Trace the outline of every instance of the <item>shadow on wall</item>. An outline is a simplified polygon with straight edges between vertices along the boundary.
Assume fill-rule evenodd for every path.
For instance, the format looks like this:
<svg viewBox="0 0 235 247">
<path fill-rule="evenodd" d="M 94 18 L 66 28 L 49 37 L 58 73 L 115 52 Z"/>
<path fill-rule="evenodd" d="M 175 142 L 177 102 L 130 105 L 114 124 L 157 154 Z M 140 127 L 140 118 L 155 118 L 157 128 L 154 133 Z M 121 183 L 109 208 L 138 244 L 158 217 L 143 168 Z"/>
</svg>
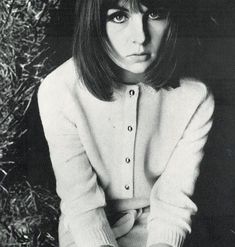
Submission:
<svg viewBox="0 0 235 247">
<path fill-rule="evenodd" d="M 218 5 L 215 12 L 218 24 L 211 32 L 204 35 L 203 46 L 203 53 L 200 54 L 202 62 L 201 71 L 202 78 L 207 82 L 214 94 L 216 104 L 213 128 L 208 142 L 194 199 L 197 203 L 200 210 L 193 227 L 194 231 L 185 246 L 196 247 L 222 246 L 231 247 L 235 241 L 235 5 L 232 0 L 222 0 L 223 4 Z M 22 151 L 22 154 L 30 180 L 34 184 L 42 184 L 54 190 L 55 186 L 52 169 L 49 158 L 48 150 L 43 133 L 38 111 L 36 96 L 34 98 L 25 119 L 25 124 L 30 127 L 23 144 L 28 147 L 26 151 Z M 62 6 L 61 10 L 54 13 L 52 24 L 48 28 L 48 41 L 56 51 L 55 56 L 55 65 L 59 64 L 71 56 L 71 40 L 73 22 L 74 0 L 72 1 L 62 1 Z"/>
</svg>

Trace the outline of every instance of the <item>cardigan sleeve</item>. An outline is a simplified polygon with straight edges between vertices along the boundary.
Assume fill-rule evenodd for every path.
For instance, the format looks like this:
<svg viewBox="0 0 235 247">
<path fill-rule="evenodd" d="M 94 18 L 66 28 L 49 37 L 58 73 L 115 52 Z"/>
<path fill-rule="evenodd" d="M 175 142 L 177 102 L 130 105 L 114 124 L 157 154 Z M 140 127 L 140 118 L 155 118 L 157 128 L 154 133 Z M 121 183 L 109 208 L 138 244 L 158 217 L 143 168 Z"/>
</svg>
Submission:
<svg viewBox="0 0 235 247">
<path fill-rule="evenodd" d="M 92 247 L 96 247 L 104 245 L 117 246 L 115 238 L 104 212 L 105 200 L 104 192 L 97 182 L 97 177 L 89 162 L 86 152 L 80 140 L 76 125 L 68 118 L 64 109 L 64 96 L 65 92 L 58 91 L 58 86 L 52 81 L 46 79 L 40 86 L 38 94 L 38 99 L 40 114 L 45 134 L 49 147 L 51 159 L 56 179 L 57 192 L 61 200 L 61 210 L 65 220 L 66 226 L 71 233 L 77 246 Z"/>
<path fill-rule="evenodd" d="M 199 174 L 199 165 L 203 157 L 203 149 L 207 139 L 208 133 L 212 125 L 212 116 L 214 108 L 214 101 L 211 94 L 207 93 L 199 106 L 192 116 L 190 121 L 184 131 L 172 154 L 164 171 L 153 187 L 150 196 L 150 213 L 148 221 L 148 230 L 149 232 L 147 246 L 150 246 L 159 243 L 165 243 L 171 246 L 176 247 L 182 246 L 187 233 L 191 231 L 191 216 L 197 212 L 197 207 L 189 197 L 193 195 L 196 180 Z"/>
</svg>

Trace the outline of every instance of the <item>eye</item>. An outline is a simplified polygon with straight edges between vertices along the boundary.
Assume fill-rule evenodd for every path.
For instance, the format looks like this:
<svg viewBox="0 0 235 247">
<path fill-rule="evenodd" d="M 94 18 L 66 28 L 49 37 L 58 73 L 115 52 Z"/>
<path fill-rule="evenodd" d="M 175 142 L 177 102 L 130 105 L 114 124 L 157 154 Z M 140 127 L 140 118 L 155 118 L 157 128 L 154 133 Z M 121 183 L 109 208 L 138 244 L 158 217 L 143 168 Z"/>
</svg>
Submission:
<svg viewBox="0 0 235 247">
<path fill-rule="evenodd" d="M 158 8 L 157 10 L 149 11 L 148 14 L 148 18 L 151 20 L 158 20 L 165 19 L 167 17 L 168 11 L 164 8 Z"/>
<path fill-rule="evenodd" d="M 126 22 L 128 18 L 126 13 L 122 12 L 123 11 L 119 11 L 117 12 L 116 12 L 108 16 L 107 19 L 109 21 L 119 24 Z"/>
</svg>

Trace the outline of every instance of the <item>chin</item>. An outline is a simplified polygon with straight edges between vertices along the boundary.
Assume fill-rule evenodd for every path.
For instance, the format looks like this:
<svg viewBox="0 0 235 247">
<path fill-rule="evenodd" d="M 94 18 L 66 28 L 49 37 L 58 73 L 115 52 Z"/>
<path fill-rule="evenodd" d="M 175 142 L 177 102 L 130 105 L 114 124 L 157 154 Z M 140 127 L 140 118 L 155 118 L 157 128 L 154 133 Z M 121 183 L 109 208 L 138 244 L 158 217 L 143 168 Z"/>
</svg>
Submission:
<svg viewBox="0 0 235 247">
<path fill-rule="evenodd" d="M 145 72 L 149 66 L 148 64 L 134 64 L 136 65 L 127 66 L 125 69 L 132 73 L 136 74 L 140 74 L 145 73 Z"/>
</svg>

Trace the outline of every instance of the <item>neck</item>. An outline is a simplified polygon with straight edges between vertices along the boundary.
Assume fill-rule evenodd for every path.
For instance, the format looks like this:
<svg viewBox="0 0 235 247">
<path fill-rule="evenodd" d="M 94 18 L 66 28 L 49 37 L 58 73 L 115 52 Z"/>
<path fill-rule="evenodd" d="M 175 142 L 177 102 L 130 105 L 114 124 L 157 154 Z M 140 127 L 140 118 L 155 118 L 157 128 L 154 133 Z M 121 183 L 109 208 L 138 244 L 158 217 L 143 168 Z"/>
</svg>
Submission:
<svg viewBox="0 0 235 247">
<path fill-rule="evenodd" d="M 138 74 L 132 73 L 128 71 L 125 71 L 121 74 L 123 74 L 122 77 L 124 83 L 132 84 L 136 84 L 140 82 L 143 82 L 144 78 L 144 76 L 141 72 L 141 74 Z"/>
<path fill-rule="evenodd" d="M 136 84 L 140 82 L 143 82 L 144 78 L 144 74 L 142 73 L 133 73 L 129 71 L 119 67 L 116 67 L 116 72 L 118 76 L 119 74 L 120 80 L 121 82 L 125 84 Z"/>
</svg>

